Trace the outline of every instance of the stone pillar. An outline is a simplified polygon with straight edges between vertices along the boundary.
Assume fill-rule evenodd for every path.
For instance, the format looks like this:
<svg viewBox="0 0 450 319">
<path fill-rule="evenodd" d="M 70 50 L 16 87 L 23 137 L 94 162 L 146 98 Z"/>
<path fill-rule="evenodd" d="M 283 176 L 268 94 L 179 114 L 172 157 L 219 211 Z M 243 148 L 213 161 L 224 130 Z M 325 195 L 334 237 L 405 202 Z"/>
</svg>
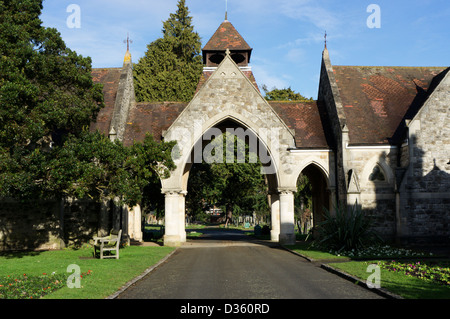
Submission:
<svg viewBox="0 0 450 319">
<path fill-rule="evenodd" d="M 279 195 L 280 199 L 280 231 L 279 240 L 280 244 L 287 245 L 291 245 L 295 244 L 295 229 L 294 206 L 294 190 L 281 190 Z"/>
<path fill-rule="evenodd" d="M 102 237 L 107 236 L 111 230 L 109 226 L 110 200 L 108 199 L 102 198 L 100 204 L 101 205 L 100 210 L 100 215 L 99 220 L 98 231 L 97 236 Z"/>
<path fill-rule="evenodd" d="M 127 208 L 128 214 L 128 234 L 130 238 L 131 239 L 135 241 L 140 242 L 143 240 L 143 235 L 141 227 L 141 215 L 142 215 L 140 206 L 138 205 L 137 205 L 131 209 Z"/>
<path fill-rule="evenodd" d="M 181 242 L 186 242 L 186 230 L 185 226 L 186 222 L 186 214 L 185 201 L 187 193 L 188 192 L 180 192 L 179 197 L 179 230 Z"/>
<path fill-rule="evenodd" d="M 184 203 L 179 203 L 184 201 L 184 196 L 180 194 L 182 191 L 168 191 L 164 192 L 165 196 L 165 227 L 164 244 L 165 246 L 176 247 L 180 246 L 184 240 L 183 238 L 181 229 L 185 227 L 180 226 L 181 219 L 180 215 L 184 216 L 184 212 L 182 213 L 179 211 L 184 207 Z M 181 224 L 184 226 L 184 223 Z"/>
<path fill-rule="evenodd" d="M 278 193 L 272 193 L 271 195 L 270 193 L 271 209 L 271 241 L 275 242 L 279 242 L 280 228 L 280 197 Z"/>
</svg>

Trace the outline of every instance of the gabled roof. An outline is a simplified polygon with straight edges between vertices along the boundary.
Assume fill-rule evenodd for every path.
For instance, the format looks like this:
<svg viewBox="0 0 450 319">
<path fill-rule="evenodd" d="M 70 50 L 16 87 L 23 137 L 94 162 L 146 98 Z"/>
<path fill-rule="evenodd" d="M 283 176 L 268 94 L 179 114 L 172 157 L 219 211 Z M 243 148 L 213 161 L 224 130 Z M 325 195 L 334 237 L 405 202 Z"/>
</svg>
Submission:
<svg viewBox="0 0 450 319">
<path fill-rule="evenodd" d="M 105 106 L 99 112 L 96 122 L 91 123 L 90 128 L 91 131 L 99 130 L 103 134 L 108 135 L 114 110 L 117 92 L 119 84 L 122 68 L 102 68 L 100 69 L 93 69 L 91 73 L 93 78 L 93 82 L 103 84 L 103 90 L 104 102 Z"/>
<path fill-rule="evenodd" d="M 344 66 L 332 66 L 346 118 L 349 131 L 350 144 L 391 144 L 398 143 L 399 134 L 398 129 L 407 113 L 416 108 L 420 108 L 428 96 L 427 92 L 434 78 L 446 69 L 442 67 L 386 67 Z"/>
<path fill-rule="evenodd" d="M 244 39 L 235 28 L 229 21 L 225 20 L 219 27 L 203 49 L 203 51 L 225 51 L 226 49 L 235 50 L 244 50 L 242 51 L 252 50 L 251 48 Z"/>
<path fill-rule="evenodd" d="M 292 102 L 270 101 L 269 103 L 276 113 L 279 115 L 289 128 L 295 131 L 295 140 L 297 148 L 312 149 L 328 149 L 331 145 L 327 142 L 327 138 L 325 130 L 326 126 L 324 122 L 324 115 L 320 103 L 316 101 Z"/>
</svg>

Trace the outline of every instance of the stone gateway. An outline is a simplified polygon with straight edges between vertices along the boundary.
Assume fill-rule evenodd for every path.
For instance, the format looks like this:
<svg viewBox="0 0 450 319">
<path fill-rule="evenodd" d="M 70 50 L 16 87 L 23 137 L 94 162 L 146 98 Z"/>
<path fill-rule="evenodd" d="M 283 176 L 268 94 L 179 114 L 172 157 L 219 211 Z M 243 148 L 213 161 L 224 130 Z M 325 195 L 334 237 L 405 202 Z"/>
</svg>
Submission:
<svg viewBox="0 0 450 319">
<path fill-rule="evenodd" d="M 127 145 L 144 137 L 147 132 L 167 141 L 177 141 L 179 154 L 176 161 L 177 168 L 168 179 L 162 181 L 162 191 L 165 195 L 165 244 L 177 246 L 186 240 L 184 221 L 188 177 L 196 149 L 202 150 L 204 138 L 212 128 L 241 128 L 256 138 L 270 157 L 266 173 L 270 191 L 270 205 L 272 213 L 271 239 L 286 244 L 294 243 L 294 194 L 300 173 L 307 174 L 313 184 L 316 221 L 321 219 L 318 207 L 333 208 L 336 203 L 358 204 L 375 219 L 375 227 L 388 239 L 448 238 L 450 234 L 450 124 L 450 78 L 448 67 L 379 67 L 333 66 L 326 46 L 323 52 L 317 100 L 305 102 L 269 102 L 261 95 L 250 65 L 252 49 L 229 21 L 225 20 L 203 48 L 204 71 L 193 99 L 188 103 L 135 103 L 133 94 L 130 59 L 126 60 L 122 69 L 106 69 L 94 70 L 94 77 L 105 86 L 105 97 L 108 104 L 92 127 L 108 134 L 112 132 Z"/>
<path fill-rule="evenodd" d="M 92 73 L 95 82 L 104 84 L 105 105 L 90 129 L 99 131 L 128 145 L 144 139 L 146 133 L 151 133 L 157 139 L 177 142 L 176 169 L 168 179 L 161 180 L 162 192 L 165 196 L 165 245 L 177 246 L 186 241 L 185 220 L 185 198 L 190 170 L 197 154 L 203 154 L 204 140 L 210 140 L 212 130 L 240 130 L 258 142 L 258 146 L 269 156 L 264 168 L 269 188 L 269 202 L 271 209 L 271 240 L 292 245 L 295 241 L 294 224 L 294 195 L 300 174 L 307 175 L 313 186 L 314 221 L 319 222 L 322 208 L 332 209 L 338 202 L 350 205 L 357 204 L 374 219 L 376 228 L 385 238 L 393 240 L 449 240 L 450 231 L 450 76 L 448 67 L 403 67 L 333 66 L 327 46 L 323 50 L 317 101 L 267 101 L 260 92 L 250 64 L 253 50 L 229 21 L 225 20 L 203 48 L 204 69 L 194 97 L 189 103 L 173 102 L 135 102 L 131 55 L 127 50 L 122 68 L 94 69 Z M 122 212 L 127 226 L 123 233 L 132 239 L 141 240 L 140 223 L 140 208 L 136 207 Z"/>
</svg>

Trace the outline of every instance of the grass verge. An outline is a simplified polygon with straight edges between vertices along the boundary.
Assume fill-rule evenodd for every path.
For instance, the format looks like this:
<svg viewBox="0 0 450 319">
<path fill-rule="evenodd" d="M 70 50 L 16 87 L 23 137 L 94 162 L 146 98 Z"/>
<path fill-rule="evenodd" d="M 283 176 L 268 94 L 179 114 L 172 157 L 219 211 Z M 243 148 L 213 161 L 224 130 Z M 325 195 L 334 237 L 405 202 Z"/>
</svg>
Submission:
<svg viewBox="0 0 450 319">
<path fill-rule="evenodd" d="M 380 272 L 381 288 L 385 289 L 406 299 L 450 299 L 450 286 L 441 284 L 430 280 L 426 280 L 413 276 L 407 275 L 403 272 L 393 271 L 381 267 Z M 364 281 L 372 274 L 366 271 L 370 264 L 377 264 L 379 261 L 350 261 L 352 262 L 338 263 L 330 263 L 329 265 L 335 268 L 339 269 Z M 404 264 L 407 265 L 411 263 L 405 260 Z"/>
<path fill-rule="evenodd" d="M 319 249 L 312 246 L 310 242 L 298 242 L 294 245 L 289 245 L 285 247 L 306 257 L 315 261 L 343 261 L 350 260 L 350 258 L 343 256 L 337 256 L 333 254 Z"/>
<path fill-rule="evenodd" d="M 25 273 L 27 277 L 58 276 L 69 277 L 74 271 L 68 272 L 68 266 L 73 265 L 79 266 L 82 275 L 80 288 L 69 288 L 66 281 L 62 287 L 47 294 L 42 290 L 41 297 L 47 299 L 103 299 L 114 293 L 129 281 L 143 273 L 146 269 L 156 264 L 175 249 L 170 247 L 148 247 L 131 246 L 120 249 L 120 259 L 92 259 L 92 248 L 85 248 L 76 250 L 68 249 L 56 251 L 11 253 L 0 255 L 0 284 L 4 282 L 2 289 L 13 289 L 17 281 L 11 282 L 11 278 L 23 278 Z M 19 288 L 17 294 L 8 293 L 8 298 L 19 299 L 26 297 Z M 41 284 L 38 279 L 34 284 L 33 290 L 45 289 L 49 286 L 46 281 L 41 288 Z M 60 282 L 65 279 L 58 277 Z"/>
</svg>

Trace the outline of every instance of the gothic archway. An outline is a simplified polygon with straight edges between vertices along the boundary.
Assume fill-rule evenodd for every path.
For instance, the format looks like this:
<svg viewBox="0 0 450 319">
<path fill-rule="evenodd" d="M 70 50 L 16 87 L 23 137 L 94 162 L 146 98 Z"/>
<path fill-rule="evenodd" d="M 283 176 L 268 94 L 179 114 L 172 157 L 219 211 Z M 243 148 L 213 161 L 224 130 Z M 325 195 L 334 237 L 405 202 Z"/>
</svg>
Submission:
<svg viewBox="0 0 450 319">
<path fill-rule="evenodd" d="M 294 172 L 295 164 L 290 151 L 295 145 L 293 133 L 263 97 L 257 88 L 231 58 L 230 54 L 226 54 L 225 58 L 207 79 L 193 99 L 163 135 L 166 141 L 177 141 L 177 147 L 172 154 L 177 168 L 168 179 L 162 180 L 163 187 L 162 191 L 165 195 L 165 215 L 166 233 L 164 239 L 165 245 L 176 246 L 185 241 L 186 235 L 184 225 L 185 199 L 190 166 L 199 156 L 201 160 L 206 142 L 215 134 L 221 134 L 224 129 L 241 129 L 243 134 L 247 134 L 261 149 L 265 149 L 268 156 L 264 160 L 270 159 L 270 164 L 264 166 L 270 184 L 273 223 L 272 230 L 274 231 L 273 240 L 280 241 L 286 244 L 291 244 L 295 242 L 293 196 L 296 189 Z"/>
<path fill-rule="evenodd" d="M 187 193 L 186 198 L 190 214 L 200 214 L 208 208 L 222 206 L 222 213 L 233 213 L 234 218 L 240 214 L 251 215 L 255 212 L 262 213 L 269 213 L 268 200 L 268 189 L 276 190 L 278 185 L 276 171 L 267 148 L 253 131 L 231 118 L 227 118 L 206 131 L 202 137 L 194 146 L 191 151 L 191 155 L 185 166 L 183 173 L 183 188 L 186 187 Z M 206 194 L 200 190 L 207 190 Z M 222 183 L 216 183 L 218 179 Z"/>
<path fill-rule="evenodd" d="M 323 220 L 323 215 L 324 209 L 330 210 L 332 201 L 330 189 L 330 181 L 323 169 L 315 163 L 311 163 L 302 170 L 299 176 L 297 184 L 298 189 L 295 202 L 296 216 L 298 220 L 299 231 L 306 234 L 315 229 Z"/>
</svg>

